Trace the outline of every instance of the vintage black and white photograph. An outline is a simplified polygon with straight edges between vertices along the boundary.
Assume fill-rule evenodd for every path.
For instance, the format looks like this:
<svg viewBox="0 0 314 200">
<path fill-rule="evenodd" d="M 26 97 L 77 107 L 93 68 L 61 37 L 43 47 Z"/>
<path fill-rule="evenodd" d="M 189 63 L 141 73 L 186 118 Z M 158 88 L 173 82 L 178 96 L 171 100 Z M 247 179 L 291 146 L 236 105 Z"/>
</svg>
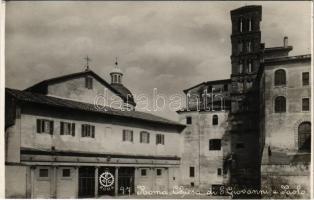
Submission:
<svg viewBox="0 0 314 200">
<path fill-rule="evenodd" d="M 312 1 L 62 1 L 5 1 L 5 46 L 5 77 L 4 146 L 5 192 L 4 198 L 51 199 L 78 198 L 135 199 L 310 199 L 312 170 L 311 161 L 312 139 L 311 104 Z"/>
</svg>

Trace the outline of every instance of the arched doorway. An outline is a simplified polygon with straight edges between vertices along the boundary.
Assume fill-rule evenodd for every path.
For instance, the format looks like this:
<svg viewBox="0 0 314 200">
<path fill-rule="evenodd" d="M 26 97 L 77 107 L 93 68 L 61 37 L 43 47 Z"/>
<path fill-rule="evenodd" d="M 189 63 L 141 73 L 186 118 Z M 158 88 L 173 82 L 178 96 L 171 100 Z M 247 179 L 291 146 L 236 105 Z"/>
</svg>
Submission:
<svg viewBox="0 0 314 200">
<path fill-rule="evenodd" d="M 303 122 L 299 125 L 298 130 L 298 150 L 304 152 L 311 152 L 311 123 L 309 122 Z"/>
</svg>

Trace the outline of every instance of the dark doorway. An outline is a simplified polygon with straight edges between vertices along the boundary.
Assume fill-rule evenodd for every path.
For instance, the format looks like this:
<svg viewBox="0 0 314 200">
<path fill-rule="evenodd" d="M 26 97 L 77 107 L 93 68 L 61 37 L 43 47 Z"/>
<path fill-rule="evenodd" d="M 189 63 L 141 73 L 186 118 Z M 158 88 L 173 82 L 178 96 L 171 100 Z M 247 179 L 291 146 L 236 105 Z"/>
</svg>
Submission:
<svg viewBox="0 0 314 200">
<path fill-rule="evenodd" d="M 116 179 L 115 174 L 115 168 L 113 167 L 100 167 L 98 173 L 98 194 L 101 195 L 105 195 L 114 196 L 115 188 L 115 183 Z M 111 181 L 113 180 L 113 182 Z M 113 179 L 112 178 L 113 176 Z"/>
<path fill-rule="evenodd" d="M 118 180 L 118 194 L 123 195 L 129 195 L 134 193 L 134 168 L 130 167 L 121 167 L 120 169 L 119 167 Z"/>
<path fill-rule="evenodd" d="M 93 167 L 80 167 L 79 170 L 79 198 L 86 197 L 94 197 L 95 187 L 95 168 Z"/>
</svg>

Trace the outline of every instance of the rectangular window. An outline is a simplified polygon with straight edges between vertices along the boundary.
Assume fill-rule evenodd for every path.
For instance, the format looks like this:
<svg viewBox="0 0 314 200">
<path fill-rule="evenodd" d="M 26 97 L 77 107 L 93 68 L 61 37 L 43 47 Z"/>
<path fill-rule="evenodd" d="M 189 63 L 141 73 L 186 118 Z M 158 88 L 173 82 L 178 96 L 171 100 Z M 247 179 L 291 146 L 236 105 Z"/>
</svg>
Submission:
<svg viewBox="0 0 314 200">
<path fill-rule="evenodd" d="M 133 131 L 131 130 L 123 130 L 123 139 L 122 137 L 123 141 L 128 141 L 133 142 Z"/>
<path fill-rule="evenodd" d="M 310 102 L 309 98 L 303 98 L 302 101 L 302 111 L 309 111 L 310 109 Z"/>
<path fill-rule="evenodd" d="M 69 169 L 63 169 L 62 172 L 62 177 L 70 177 L 71 175 L 71 170 Z"/>
<path fill-rule="evenodd" d="M 70 135 L 75 136 L 75 123 L 61 122 L 60 123 L 60 135 Z"/>
<path fill-rule="evenodd" d="M 156 144 L 160 144 L 164 145 L 164 135 L 162 134 L 157 134 L 156 137 Z"/>
<path fill-rule="evenodd" d="M 49 170 L 47 169 L 39 169 L 39 177 L 49 177 Z"/>
<path fill-rule="evenodd" d="M 147 132 L 144 131 L 140 132 L 140 143 L 147 143 L 147 145 L 150 141 L 150 134 Z"/>
<path fill-rule="evenodd" d="M 195 168 L 194 167 L 190 167 L 189 170 L 189 176 L 191 177 L 195 177 Z"/>
<path fill-rule="evenodd" d="M 86 77 L 85 80 L 85 87 L 88 89 L 93 89 L 93 78 L 91 77 Z"/>
<path fill-rule="evenodd" d="M 220 176 L 222 175 L 222 170 L 223 169 L 219 168 L 217 170 L 217 175 Z"/>
<path fill-rule="evenodd" d="M 221 139 L 212 139 L 210 140 L 209 141 L 209 150 L 221 150 Z"/>
<path fill-rule="evenodd" d="M 162 174 L 162 169 L 157 169 L 156 174 L 157 172 L 157 176 L 161 176 Z"/>
<path fill-rule="evenodd" d="M 302 75 L 302 82 L 303 86 L 305 86 L 309 85 L 309 72 L 303 72 Z"/>
<path fill-rule="evenodd" d="M 190 116 L 186 117 L 186 124 L 192 124 L 192 117 L 188 117 Z"/>
<path fill-rule="evenodd" d="M 147 170 L 145 169 L 141 169 L 141 176 L 146 176 L 147 174 Z"/>
<path fill-rule="evenodd" d="M 37 133 L 46 133 L 53 134 L 54 126 L 54 121 L 50 120 L 42 119 L 37 119 Z"/>
<path fill-rule="evenodd" d="M 88 137 L 95 138 L 95 126 L 87 124 L 82 124 L 82 129 L 81 136 L 84 137 Z"/>
</svg>

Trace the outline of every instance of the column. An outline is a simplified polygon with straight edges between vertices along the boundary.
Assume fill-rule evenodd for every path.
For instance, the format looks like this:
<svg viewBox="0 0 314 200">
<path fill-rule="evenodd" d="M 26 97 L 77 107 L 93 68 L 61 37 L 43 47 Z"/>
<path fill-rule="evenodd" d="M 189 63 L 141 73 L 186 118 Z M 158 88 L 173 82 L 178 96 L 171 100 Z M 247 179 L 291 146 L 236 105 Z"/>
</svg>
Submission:
<svg viewBox="0 0 314 200">
<path fill-rule="evenodd" d="M 95 193 L 94 193 L 96 198 L 97 196 L 98 198 L 98 178 L 99 174 L 98 176 L 99 172 L 99 167 L 96 166 L 95 169 Z"/>
<path fill-rule="evenodd" d="M 31 199 L 35 198 L 34 194 L 34 190 L 35 178 L 35 167 L 33 166 L 29 167 L 31 168 L 31 173 L 30 177 L 31 181 L 30 180 L 31 184 L 31 192 L 30 197 Z"/>
<path fill-rule="evenodd" d="M 57 194 L 57 168 L 56 166 L 52 166 L 52 170 L 51 183 L 50 181 L 51 185 L 51 198 L 56 198 Z"/>
<path fill-rule="evenodd" d="M 114 191 L 115 189 L 114 194 L 116 196 L 118 196 L 118 178 L 119 174 L 118 170 L 119 172 L 119 167 L 115 167 L 115 177 L 114 184 L 115 184 L 114 188 L 115 186 Z"/>
</svg>

